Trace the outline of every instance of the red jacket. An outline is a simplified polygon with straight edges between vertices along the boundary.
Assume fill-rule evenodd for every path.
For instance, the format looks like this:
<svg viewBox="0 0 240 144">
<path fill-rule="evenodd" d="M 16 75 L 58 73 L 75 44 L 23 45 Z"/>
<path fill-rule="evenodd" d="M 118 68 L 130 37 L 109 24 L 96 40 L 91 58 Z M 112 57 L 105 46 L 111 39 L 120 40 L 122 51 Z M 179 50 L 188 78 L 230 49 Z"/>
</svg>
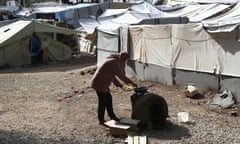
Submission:
<svg viewBox="0 0 240 144">
<path fill-rule="evenodd" d="M 99 67 L 97 69 L 90 82 L 90 86 L 96 90 L 96 91 L 103 92 L 110 92 L 109 86 L 110 86 L 112 82 L 118 87 L 122 87 L 122 85 L 118 79 L 117 78 L 117 77 L 121 80 L 127 84 L 131 84 L 136 85 L 134 82 L 127 77 L 125 75 L 125 61 L 123 61 L 119 58 L 108 57 L 104 63 Z"/>
</svg>

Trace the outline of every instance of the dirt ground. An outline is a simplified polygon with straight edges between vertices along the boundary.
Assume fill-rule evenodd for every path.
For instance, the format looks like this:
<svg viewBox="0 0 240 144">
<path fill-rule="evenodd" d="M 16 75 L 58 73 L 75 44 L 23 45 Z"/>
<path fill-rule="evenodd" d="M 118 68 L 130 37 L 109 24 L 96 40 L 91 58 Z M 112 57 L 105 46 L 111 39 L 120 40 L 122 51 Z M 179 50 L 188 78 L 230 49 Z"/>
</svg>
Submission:
<svg viewBox="0 0 240 144">
<path fill-rule="evenodd" d="M 0 69 L 0 143 L 3 144 L 101 144 L 124 143 L 125 138 L 118 138 L 107 135 L 106 128 L 98 124 L 97 117 L 97 97 L 93 89 L 89 88 L 89 81 L 92 76 L 96 62 L 96 57 L 92 56 L 83 56 L 80 58 L 75 58 L 65 62 L 48 64 L 48 65 L 29 66 L 14 68 Z M 239 117 L 230 115 L 231 110 L 238 110 L 238 105 L 231 109 L 223 110 L 212 110 L 207 104 L 208 100 L 213 96 L 214 92 L 208 90 L 202 99 L 192 99 L 185 97 L 182 91 L 182 87 L 174 86 L 168 86 L 147 81 L 143 81 L 133 78 L 140 86 L 146 86 L 153 84 L 149 91 L 164 97 L 168 104 L 169 112 L 169 117 L 165 126 L 159 129 L 149 130 L 142 130 L 137 134 L 147 135 L 149 144 L 172 143 L 240 143 L 239 135 Z M 131 112 L 131 107 L 130 96 L 134 93 L 131 91 L 123 91 L 118 88 L 112 87 L 113 102 L 115 113 L 120 117 L 130 118 Z M 181 111 L 189 112 L 190 116 L 190 122 L 185 124 L 177 122 L 177 113 Z M 109 120 L 106 114 L 106 120 Z"/>
</svg>

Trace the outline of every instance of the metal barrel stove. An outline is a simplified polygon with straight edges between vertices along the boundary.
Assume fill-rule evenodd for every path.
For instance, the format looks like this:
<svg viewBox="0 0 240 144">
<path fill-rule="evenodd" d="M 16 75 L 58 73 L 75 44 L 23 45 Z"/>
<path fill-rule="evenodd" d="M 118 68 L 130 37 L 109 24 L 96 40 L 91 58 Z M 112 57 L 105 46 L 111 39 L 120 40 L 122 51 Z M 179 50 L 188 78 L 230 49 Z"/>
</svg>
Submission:
<svg viewBox="0 0 240 144">
<path fill-rule="evenodd" d="M 131 96 L 132 112 L 132 116 L 131 114 L 132 119 L 136 119 L 140 120 L 139 128 L 157 128 L 160 126 L 164 125 L 165 122 L 167 117 L 169 117 L 168 112 L 168 106 L 166 101 L 163 97 L 153 93 L 148 92 L 148 88 L 151 86 L 147 87 L 139 87 L 134 89 L 135 93 Z"/>
</svg>

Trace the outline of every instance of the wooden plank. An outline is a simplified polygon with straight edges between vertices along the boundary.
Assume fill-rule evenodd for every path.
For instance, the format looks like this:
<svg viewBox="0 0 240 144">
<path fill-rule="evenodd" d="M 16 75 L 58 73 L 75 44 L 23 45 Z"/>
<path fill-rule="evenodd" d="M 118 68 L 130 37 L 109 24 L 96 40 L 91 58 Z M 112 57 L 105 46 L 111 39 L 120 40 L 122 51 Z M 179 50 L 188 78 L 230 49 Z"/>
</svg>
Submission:
<svg viewBox="0 0 240 144">
<path fill-rule="evenodd" d="M 120 123 L 129 125 L 136 126 L 139 124 L 140 120 L 133 119 L 127 118 L 122 118 L 120 121 Z"/>
<path fill-rule="evenodd" d="M 109 130 L 109 134 L 116 137 L 127 137 L 127 130 L 115 128 L 110 128 Z"/>
<path fill-rule="evenodd" d="M 127 142 L 127 144 L 148 144 L 147 136 L 146 135 L 142 136 L 136 136 L 128 135 L 128 136 L 125 142 Z"/>
<path fill-rule="evenodd" d="M 120 124 L 120 123 L 114 120 L 111 120 L 104 123 L 104 124 L 108 126 L 109 128 L 109 134 L 116 137 L 127 137 L 128 135 L 128 129 L 131 127 L 128 125 Z"/>
<path fill-rule="evenodd" d="M 140 120 L 133 119 L 127 118 L 120 118 L 122 119 L 118 122 L 125 125 L 129 125 L 131 127 L 127 130 L 130 131 L 138 131 L 139 130 L 138 127 Z"/>
<path fill-rule="evenodd" d="M 134 144 L 133 141 L 133 137 L 132 136 L 128 136 L 127 141 L 128 144 Z"/>
<path fill-rule="evenodd" d="M 146 135 L 144 136 L 139 136 L 139 144 L 147 144 L 147 136 Z"/>
<path fill-rule="evenodd" d="M 104 123 L 105 124 L 111 128 L 115 128 L 124 129 L 126 130 L 130 128 L 130 126 L 128 125 L 122 124 L 114 120 L 111 120 Z"/>
<path fill-rule="evenodd" d="M 134 136 L 133 138 L 134 140 L 134 144 L 139 144 L 139 137 L 138 136 Z"/>
</svg>

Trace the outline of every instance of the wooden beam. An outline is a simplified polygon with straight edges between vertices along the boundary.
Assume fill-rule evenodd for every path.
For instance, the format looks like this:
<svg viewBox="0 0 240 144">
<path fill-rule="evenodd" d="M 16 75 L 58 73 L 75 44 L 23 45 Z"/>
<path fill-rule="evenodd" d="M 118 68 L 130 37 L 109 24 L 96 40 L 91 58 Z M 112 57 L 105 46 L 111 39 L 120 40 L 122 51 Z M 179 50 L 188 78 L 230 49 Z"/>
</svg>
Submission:
<svg viewBox="0 0 240 144">
<path fill-rule="evenodd" d="M 142 136 L 136 136 L 128 135 L 127 139 L 126 140 L 127 144 L 148 144 L 147 136 L 146 135 Z"/>
</svg>

